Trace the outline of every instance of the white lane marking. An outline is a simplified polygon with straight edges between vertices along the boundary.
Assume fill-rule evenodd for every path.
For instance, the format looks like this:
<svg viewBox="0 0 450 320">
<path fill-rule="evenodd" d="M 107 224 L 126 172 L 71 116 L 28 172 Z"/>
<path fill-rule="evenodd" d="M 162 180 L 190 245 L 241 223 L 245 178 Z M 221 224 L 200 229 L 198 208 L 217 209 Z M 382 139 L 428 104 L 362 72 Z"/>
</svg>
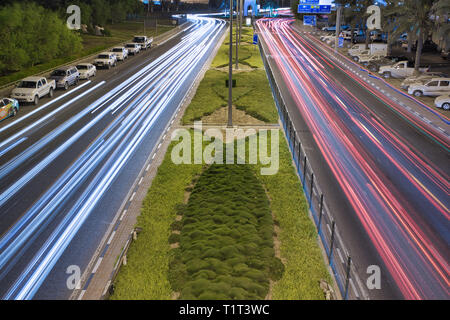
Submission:
<svg viewBox="0 0 450 320">
<path fill-rule="evenodd" d="M 349 281 L 354 292 L 356 297 L 359 298 L 359 296 L 358 291 L 357 291 L 352 279 L 351 280 L 351 277 Z"/>
<path fill-rule="evenodd" d="M 121 221 L 122 221 L 127 211 L 127 209 L 125 209 L 122 214 L 120 218 L 118 219 Z"/>
<path fill-rule="evenodd" d="M 82 290 L 79 296 L 78 295 L 78 300 L 82 300 L 83 297 L 86 291 L 87 290 Z"/>
<path fill-rule="evenodd" d="M 133 193 L 129 201 L 132 202 L 136 194 L 136 192 L 133 192 Z"/>
<path fill-rule="evenodd" d="M 143 177 L 141 177 L 138 183 L 139 186 L 142 182 L 143 180 Z"/>
<path fill-rule="evenodd" d="M 109 239 L 108 240 L 107 245 L 110 245 L 114 236 L 116 231 L 113 231 Z"/>
<path fill-rule="evenodd" d="M 101 263 L 103 259 L 103 257 L 100 257 L 97 261 L 97 262 L 93 270 L 92 269 L 92 273 L 96 273 L 97 270 Z"/>
</svg>

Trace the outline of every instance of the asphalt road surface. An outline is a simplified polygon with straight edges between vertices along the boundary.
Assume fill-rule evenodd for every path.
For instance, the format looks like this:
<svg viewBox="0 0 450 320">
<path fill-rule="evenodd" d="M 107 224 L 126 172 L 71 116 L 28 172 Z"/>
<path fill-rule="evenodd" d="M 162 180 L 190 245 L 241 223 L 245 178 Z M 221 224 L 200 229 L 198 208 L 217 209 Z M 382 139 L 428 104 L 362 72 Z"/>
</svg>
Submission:
<svg viewBox="0 0 450 320">
<path fill-rule="evenodd" d="M 69 266 L 77 266 L 83 272 L 112 220 L 167 124 L 226 28 L 222 20 L 192 17 L 191 23 L 180 33 L 154 48 L 129 59 L 111 70 L 99 71 L 91 82 L 86 81 L 70 91 L 56 94 L 53 99 L 42 99 L 39 106 L 22 106 L 19 117 L 0 123 L 0 296 L 4 299 L 67 299 L 73 291 L 66 284 L 68 277 L 66 271 Z"/>
<path fill-rule="evenodd" d="M 333 49 L 326 48 L 313 36 L 296 32 L 293 28 L 291 19 L 264 19 L 257 22 L 274 76 L 289 110 L 320 185 L 346 245 L 364 283 L 368 276 L 366 272 L 367 266 L 376 265 L 381 268 L 381 289 L 368 290 L 369 297 L 373 299 L 449 299 L 449 293 L 449 183 L 449 142 L 448 137 L 403 112 L 398 105 L 339 64 L 333 57 Z"/>
</svg>

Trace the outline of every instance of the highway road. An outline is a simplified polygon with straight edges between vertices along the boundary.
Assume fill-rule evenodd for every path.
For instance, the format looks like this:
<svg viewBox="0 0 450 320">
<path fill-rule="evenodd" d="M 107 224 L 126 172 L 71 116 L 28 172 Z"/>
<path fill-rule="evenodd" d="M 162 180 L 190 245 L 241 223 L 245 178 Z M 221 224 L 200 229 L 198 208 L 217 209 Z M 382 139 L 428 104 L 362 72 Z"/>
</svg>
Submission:
<svg viewBox="0 0 450 320">
<path fill-rule="evenodd" d="M 324 191 L 325 198 L 364 284 L 369 275 L 365 272 L 369 265 L 378 265 L 381 269 L 381 289 L 367 290 L 371 299 L 449 299 L 449 244 L 450 238 L 449 225 L 449 150 L 450 142 L 447 136 L 404 112 L 402 107 L 340 64 L 332 49 L 326 47 L 314 36 L 297 32 L 292 25 L 292 19 L 265 19 L 257 21 L 257 25 L 275 77 L 314 170 L 318 183 Z"/>
<path fill-rule="evenodd" d="M 151 50 L 145 51 L 110 70 L 100 71 L 92 81 L 82 83 L 76 88 L 67 93 L 58 93 L 53 100 L 42 99 L 40 107 L 24 106 L 21 110 L 21 117 L 8 120 L 0 124 L 0 296 L 4 299 L 67 299 L 73 291 L 65 285 L 68 277 L 66 271 L 69 266 L 78 266 L 83 272 L 142 167 L 155 148 L 162 133 L 211 53 L 225 29 L 225 23 L 220 20 L 191 16 L 189 24 L 181 32 Z"/>
</svg>

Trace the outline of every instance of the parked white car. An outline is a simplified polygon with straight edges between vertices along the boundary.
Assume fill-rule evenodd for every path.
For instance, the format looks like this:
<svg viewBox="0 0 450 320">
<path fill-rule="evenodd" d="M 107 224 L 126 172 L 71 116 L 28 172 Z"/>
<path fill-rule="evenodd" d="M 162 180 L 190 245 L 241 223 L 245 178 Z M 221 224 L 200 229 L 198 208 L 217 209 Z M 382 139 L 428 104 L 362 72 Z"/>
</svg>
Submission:
<svg viewBox="0 0 450 320">
<path fill-rule="evenodd" d="M 408 90 L 409 86 L 414 83 L 423 83 L 433 78 L 442 77 L 446 77 L 448 76 L 444 73 L 440 72 L 426 72 L 422 74 L 421 75 L 408 77 L 404 80 L 403 80 L 401 84 L 401 88 L 405 90 Z"/>
<path fill-rule="evenodd" d="M 125 46 L 125 47 L 128 51 L 129 54 L 135 55 L 139 53 L 141 48 L 141 46 L 139 44 L 135 43 L 127 43 Z"/>
<path fill-rule="evenodd" d="M 117 60 L 122 61 L 123 61 L 128 58 L 128 50 L 124 47 L 115 47 L 110 51 L 117 55 Z"/>
<path fill-rule="evenodd" d="M 382 75 L 386 78 L 394 77 L 395 78 L 405 78 L 414 74 L 414 66 L 413 64 L 408 62 L 409 61 L 400 61 L 392 65 L 384 66 L 380 66 L 378 73 Z M 426 72 L 430 69 L 428 68 L 419 68 L 420 73 L 421 72 Z"/>
<path fill-rule="evenodd" d="M 106 52 L 99 54 L 97 58 L 94 60 L 94 64 L 97 68 L 102 67 L 106 67 L 104 68 L 110 69 L 111 67 L 115 67 L 117 63 L 117 56 L 113 53 L 109 52 Z"/>
<path fill-rule="evenodd" d="M 448 94 L 440 96 L 435 99 L 435 105 L 437 108 L 441 108 L 445 110 L 450 110 L 450 95 Z"/>
<path fill-rule="evenodd" d="M 93 64 L 87 63 L 81 63 L 76 66 L 78 70 L 80 75 L 80 79 L 88 79 L 91 77 L 95 77 L 96 75 L 96 68 Z"/>
<path fill-rule="evenodd" d="M 13 89 L 11 94 L 11 98 L 18 100 L 20 102 L 33 102 L 36 106 L 39 102 L 39 99 L 47 95 L 53 98 L 53 94 L 56 87 L 56 84 L 54 80 L 47 81 L 47 79 L 43 77 L 27 77 L 20 82 L 15 89 Z"/>
<path fill-rule="evenodd" d="M 450 94 L 450 78 L 433 78 L 423 83 L 414 83 L 410 85 L 408 89 L 408 93 L 413 95 L 419 97 L 423 95 L 430 96 L 438 96 L 446 94 Z"/>
</svg>

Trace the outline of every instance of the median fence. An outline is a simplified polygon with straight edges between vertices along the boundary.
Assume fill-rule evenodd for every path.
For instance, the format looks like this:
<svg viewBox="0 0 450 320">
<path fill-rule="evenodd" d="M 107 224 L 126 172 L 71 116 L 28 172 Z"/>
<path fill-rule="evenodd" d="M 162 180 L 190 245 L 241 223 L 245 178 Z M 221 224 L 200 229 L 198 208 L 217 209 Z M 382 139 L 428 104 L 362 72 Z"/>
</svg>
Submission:
<svg viewBox="0 0 450 320">
<path fill-rule="evenodd" d="M 369 299 L 364 285 L 360 280 L 350 254 L 346 248 L 340 235 L 338 227 L 330 211 L 327 206 L 325 197 L 316 181 L 316 176 L 310 164 L 308 157 L 303 148 L 302 143 L 296 130 L 293 124 L 292 117 L 288 110 L 274 78 L 270 65 L 267 60 L 264 46 L 261 42 L 260 36 L 258 44 L 267 75 L 270 83 L 278 111 L 298 174 L 301 180 L 304 193 L 308 202 L 310 211 L 316 227 L 334 277 L 340 292 L 343 299 Z"/>
</svg>

